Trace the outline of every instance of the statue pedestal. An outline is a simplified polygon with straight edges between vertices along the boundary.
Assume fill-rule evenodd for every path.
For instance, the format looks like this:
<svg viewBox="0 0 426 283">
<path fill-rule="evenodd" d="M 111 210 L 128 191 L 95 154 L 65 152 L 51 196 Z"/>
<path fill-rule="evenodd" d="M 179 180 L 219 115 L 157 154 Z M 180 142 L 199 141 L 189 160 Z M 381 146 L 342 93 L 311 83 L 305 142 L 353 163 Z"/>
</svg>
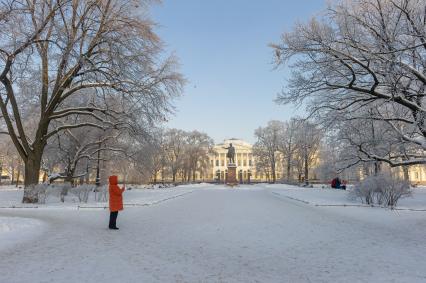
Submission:
<svg viewBox="0 0 426 283">
<path fill-rule="evenodd" d="M 236 169 L 237 168 L 236 164 L 233 163 L 229 163 L 227 167 L 227 172 L 226 185 L 230 186 L 234 186 L 238 185 Z"/>
</svg>

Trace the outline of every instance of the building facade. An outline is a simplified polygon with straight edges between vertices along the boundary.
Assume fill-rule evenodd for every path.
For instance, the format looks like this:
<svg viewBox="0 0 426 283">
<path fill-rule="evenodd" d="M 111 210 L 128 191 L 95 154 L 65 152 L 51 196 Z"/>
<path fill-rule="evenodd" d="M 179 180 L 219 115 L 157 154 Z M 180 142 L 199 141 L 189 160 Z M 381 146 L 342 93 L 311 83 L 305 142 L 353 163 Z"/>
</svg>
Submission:
<svg viewBox="0 0 426 283">
<path fill-rule="evenodd" d="M 237 178 L 240 183 L 248 183 L 253 182 L 268 181 L 269 176 L 266 172 L 258 171 L 256 169 L 256 162 L 252 152 L 253 148 L 251 144 L 239 139 L 232 138 L 225 140 L 221 143 L 214 146 L 214 153 L 210 154 L 209 181 L 225 182 L 227 175 L 227 167 L 228 161 L 226 155 L 228 150 L 226 149 L 231 143 L 235 148 L 235 163 L 237 167 Z M 282 168 L 280 164 L 277 164 L 276 172 L 277 180 L 281 177 Z"/>
</svg>

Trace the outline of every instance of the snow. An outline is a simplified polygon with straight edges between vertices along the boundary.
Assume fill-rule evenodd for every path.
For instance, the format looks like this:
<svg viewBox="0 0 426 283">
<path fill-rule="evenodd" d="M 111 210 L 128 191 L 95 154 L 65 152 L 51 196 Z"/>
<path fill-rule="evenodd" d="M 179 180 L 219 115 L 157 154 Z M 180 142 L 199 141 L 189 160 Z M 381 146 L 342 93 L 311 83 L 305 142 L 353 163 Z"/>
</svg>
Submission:
<svg viewBox="0 0 426 283">
<path fill-rule="evenodd" d="M 17 245 L 22 242 L 28 241 L 35 238 L 42 233 L 42 230 L 46 227 L 42 221 L 36 219 L 16 217 L 0 217 L 0 251 Z"/>
<path fill-rule="evenodd" d="M 345 198 L 346 192 L 337 190 L 300 188 L 283 185 L 250 185 L 231 188 L 219 185 L 193 185 L 170 189 L 136 190 L 126 191 L 124 196 L 125 210 L 119 213 L 117 224 L 120 230 L 112 231 L 106 228 L 109 211 L 104 209 L 69 209 L 49 203 L 43 206 L 52 209 L 0 209 L 0 218 L 15 217 L 12 223 L 28 218 L 35 219 L 47 224 L 41 236 L 35 237 L 33 241 L 24 241 L 2 252 L 0 263 L 0 282 L 278 282 L 426 282 L 426 243 L 424 239 L 426 232 L 426 212 L 405 210 L 401 211 L 370 207 L 314 206 L 318 204 L 351 202 Z M 418 191 L 403 205 L 421 207 L 424 203 L 424 191 Z M 7 192 L 0 190 L 0 200 L 5 194 L 10 199 L 14 197 Z M 13 191 L 16 196 L 21 191 Z M 307 201 L 292 199 L 287 196 Z"/>
<path fill-rule="evenodd" d="M 349 190 L 339 190 L 328 188 L 307 188 L 281 184 L 266 184 L 262 187 L 269 189 L 273 193 L 282 197 L 295 200 L 317 206 L 363 206 L 360 200 L 352 197 Z M 407 209 L 426 210 L 426 188 L 414 188 L 412 196 L 401 198 L 396 209 Z"/>
<path fill-rule="evenodd" d="M 104 209 L 108 208 L 108 202 L 96 202 L 94 199 L 94 193 L 91 193 L 90 200 L 86 203 L 82 203 L 78 201 L 78 198 L 70 193 L 66 196 L 64 204 L 61 202 L 59 198 L 54 196 L 48 197 L 47 203 L 42 205 L 40 204 L 21 204 L 23 193 L 23 189 L 7 188 L 0 187 L 0 208 L 26 208 L 49 209 L 68 209 L 72 210 L 81 209 Z M 124 203 L 125 206 L 143 206 L 155 204 L 169 199 L 182 196 L 200 186 L 198 185 L 190 185 L 186 186 L 180 186 L 171 188 L 153 189 L 134 189 L 125 191 L 126 197 Z"/>
</svg>

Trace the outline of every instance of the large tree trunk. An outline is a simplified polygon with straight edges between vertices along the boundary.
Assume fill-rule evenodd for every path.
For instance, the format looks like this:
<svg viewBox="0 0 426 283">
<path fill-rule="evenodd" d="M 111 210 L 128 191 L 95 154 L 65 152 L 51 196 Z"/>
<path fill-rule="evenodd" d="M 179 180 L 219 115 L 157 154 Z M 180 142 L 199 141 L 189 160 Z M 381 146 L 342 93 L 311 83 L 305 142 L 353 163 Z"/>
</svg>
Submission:
<svg viewBox="0 0 426 283">
<path fill-rule="evenodd" d="M 34 188 L 39 182 L 39 175 L 41 164 L 41 160 L 42 154 L 34 154 L 32 157 L 27 159 L 24 164 L 25 166 L 24 190 L 24 194 L 22 202 L 25 203 L 38 203 L 38 195 Z"/>
</svg>

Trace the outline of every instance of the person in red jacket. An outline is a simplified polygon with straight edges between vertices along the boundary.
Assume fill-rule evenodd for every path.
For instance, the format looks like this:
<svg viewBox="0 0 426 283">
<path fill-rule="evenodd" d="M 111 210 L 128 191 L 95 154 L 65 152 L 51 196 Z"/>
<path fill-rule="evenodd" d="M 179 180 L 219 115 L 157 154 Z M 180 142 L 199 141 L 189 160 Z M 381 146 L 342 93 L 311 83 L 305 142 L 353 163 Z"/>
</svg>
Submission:
<svg viewBox="0 0 426 283">
<path fill-rule="evenodd" d="M 118 215 L 118 211 L 124 210 L 123 209 L 123 202 L 122 193 L 123 193 L 125 189 L 124 185 L 121 189 L 118 185 L 118 177 L 116 176 L 110 176 L 109 179 L 109 202 L 110 214 L 109 229 L 117 230 L 120 229 L 116 227 L 116 220 Z"/>
</svg>

